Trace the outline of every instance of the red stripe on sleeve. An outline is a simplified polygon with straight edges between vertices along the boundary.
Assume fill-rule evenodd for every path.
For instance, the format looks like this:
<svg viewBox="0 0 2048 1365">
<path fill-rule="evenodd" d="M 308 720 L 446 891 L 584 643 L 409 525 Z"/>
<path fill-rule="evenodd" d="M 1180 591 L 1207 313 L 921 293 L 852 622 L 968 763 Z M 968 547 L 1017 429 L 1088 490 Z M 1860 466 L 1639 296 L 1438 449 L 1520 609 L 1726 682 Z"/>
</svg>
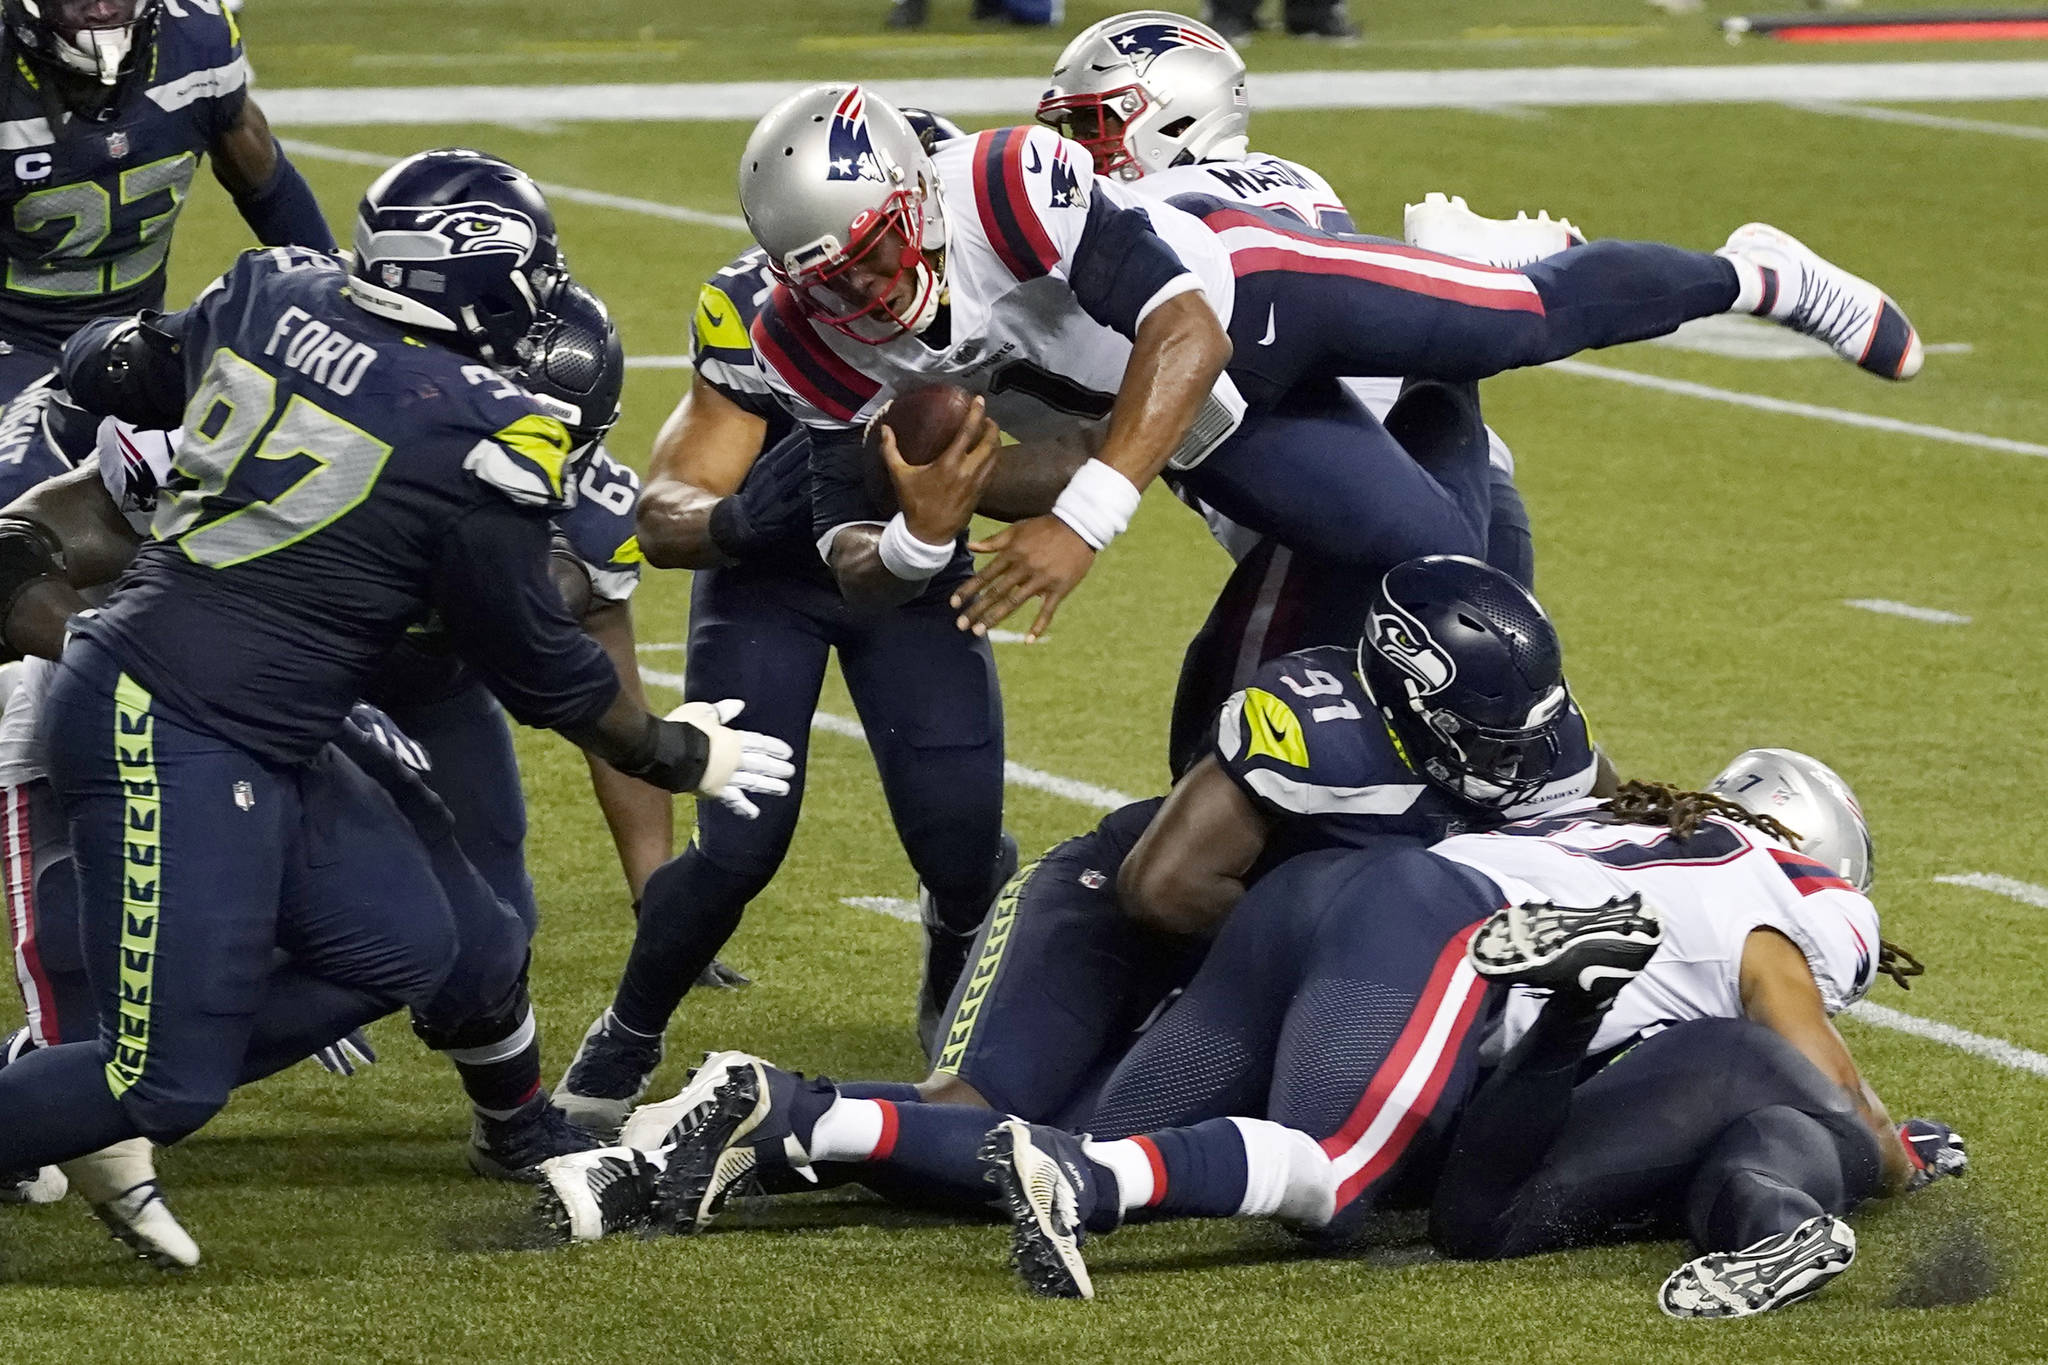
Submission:
<svg viewBox="0 0 2048 1365">
<path fill-rule="evenodd" d="M 1022 160 L 1031 135 L 1028 130 L 1013 137 L 1003 152 L 1004 185 L 1010 197 L 1011 211 L 1017 221 L 1028 244 L 1044 273 L 1050 273 L 1059 262 L 1059 254 L 1032 204 L 1026 186 Z"/>
</svg>

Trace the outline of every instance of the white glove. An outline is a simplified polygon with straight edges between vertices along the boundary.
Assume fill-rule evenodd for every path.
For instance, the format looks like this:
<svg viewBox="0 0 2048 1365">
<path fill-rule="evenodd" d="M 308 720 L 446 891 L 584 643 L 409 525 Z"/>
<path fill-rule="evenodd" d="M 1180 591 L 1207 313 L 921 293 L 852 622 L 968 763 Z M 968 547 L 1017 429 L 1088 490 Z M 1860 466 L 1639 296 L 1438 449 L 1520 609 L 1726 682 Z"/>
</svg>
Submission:
<svg viewBox="0 0 2048 1365">
<path fill-rule="evenodd" d="M 336 1076 L 351 1077 L 360 1069 L 376 1062 L 378 1058 L 364 1031 L 359 1028 L 314 1053 L 313 1058 L 320 1066 Z"/>
<path fill-rule="evenodd" d="M 692 724 L 709 735 L 712 751 L 697 793 L 713 797 L 743 819 L 757 819 L 759 810 L 747 793 L 786 797 L 795 771 L 791 745 L 775 737 L 757 732 L 729 728 L 728 724 L 743 711 L 745 703 L 739 699 L 726 699 L 711 703 L 686 703 L 669 713 L 667 720 Z"/>
</svg>

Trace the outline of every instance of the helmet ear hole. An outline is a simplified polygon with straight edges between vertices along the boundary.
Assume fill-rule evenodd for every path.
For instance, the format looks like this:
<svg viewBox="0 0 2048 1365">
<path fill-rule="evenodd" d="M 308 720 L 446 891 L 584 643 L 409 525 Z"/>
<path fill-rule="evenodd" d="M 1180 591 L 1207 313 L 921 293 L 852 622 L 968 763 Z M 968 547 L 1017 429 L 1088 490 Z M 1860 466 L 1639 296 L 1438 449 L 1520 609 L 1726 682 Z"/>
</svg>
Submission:
<svg viewBox="0 0 2048 1365">
<path fill-rule="evenodd" d="M 1194 117 L 1184 117 L 1166 125 L 1159 130 L 1162 136 L 1175 137 L 1184 133 L 1196 123 Z"/>
</svg>

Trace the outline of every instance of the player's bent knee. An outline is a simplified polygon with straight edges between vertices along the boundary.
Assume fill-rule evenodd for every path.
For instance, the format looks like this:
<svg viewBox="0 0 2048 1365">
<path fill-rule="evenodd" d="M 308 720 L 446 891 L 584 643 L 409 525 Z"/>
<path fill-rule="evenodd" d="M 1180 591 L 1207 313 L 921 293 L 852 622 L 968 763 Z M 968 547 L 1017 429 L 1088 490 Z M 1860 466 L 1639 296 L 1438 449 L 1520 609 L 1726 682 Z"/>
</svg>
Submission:
<svg viewBox="0 0 2048 1365">
<path fill-rule="evenodd" d="M 224 1089 L 215 1092 L 200 1092 L 172 1097 L 133 1089 L 121 1098 L 122 1107 L 141 1135 L 160 1147 L 175 1144 L 204 1126 L 228 1103 L 228 1091 Z"/>
<path fill-rule="evenodd" d="M 944 1071 L 935 1071 L 917 1086 L 921 1102 L 984 1109 L 992 1108 L 986 1098 L 973 1086 L 959 1076 Z"/>
</svg>

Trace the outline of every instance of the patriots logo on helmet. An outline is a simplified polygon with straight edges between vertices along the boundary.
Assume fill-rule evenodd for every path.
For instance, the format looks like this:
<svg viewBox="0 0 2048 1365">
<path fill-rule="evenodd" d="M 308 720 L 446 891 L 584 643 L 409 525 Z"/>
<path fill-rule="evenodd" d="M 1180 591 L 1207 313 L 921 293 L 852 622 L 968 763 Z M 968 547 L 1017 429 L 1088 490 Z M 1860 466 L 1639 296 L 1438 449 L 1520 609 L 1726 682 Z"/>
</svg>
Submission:
<svg viewBox="0 0 2048 1365">
<path fill-rule="evenodd" d="M 827 179 L 837 181 L 870 181 L 887 184 L 890 179 L 879 155 L 874 151 L 865 115 L 865 93 L 856 85 L 840 101 L 834 110 L 829 131 Z"/>
<path fill-rule="evenodd" d="M 1205 34 L 1183 25 L 1168 23 L 1149 23 L 1135 26 L 1112 39 L 1114 46 L 1142 72 L 1158 57 L 1169 51 L 1185 47 L 1194 47 L 1220 52 L 1228 50 L 1222 44 Z"/>
<path fill-rule="evenodd" d="M 1409 676 L 1418 696 L 1435 693 L 1448 686 L 1456 677 L 1456 666 L 1452 657 L 1435 642 L 1426 629 L 1410 617 L 1383 611 L 1373 611 L 1368 627 L 1373 649 Z"/>
<path fill-rule="evenodd" d="M 449 257 L 466 257 L 499 251 L 524 257 L 534 251 L 539 235 L 533 222 L 523 214 L 494 205 L 473 203 L 448 206 L 424 207 L 414 210 L 413 233 L 434 239 Z"/>
</svg>

